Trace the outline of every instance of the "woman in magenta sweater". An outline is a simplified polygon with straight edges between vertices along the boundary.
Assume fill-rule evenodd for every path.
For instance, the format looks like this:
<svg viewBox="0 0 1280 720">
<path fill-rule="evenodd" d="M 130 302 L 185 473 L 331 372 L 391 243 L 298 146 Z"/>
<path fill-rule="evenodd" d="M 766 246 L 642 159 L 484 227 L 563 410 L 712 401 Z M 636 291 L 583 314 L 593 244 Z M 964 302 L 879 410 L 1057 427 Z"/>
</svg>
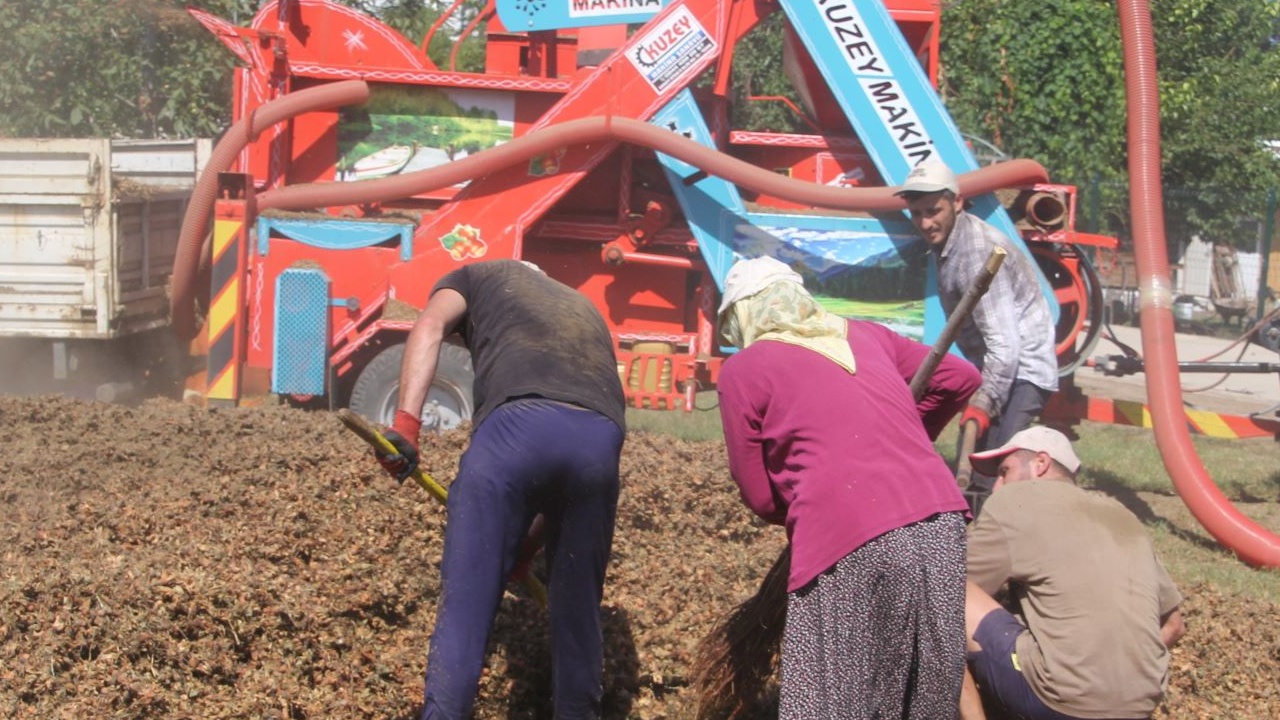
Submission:
<svg viewBox="0 0 1280 720">
<path fill-rule="evenodd" d="M 746 506 L 766 521 L 786 527 L 792 551 L 781 672 L 780 718 L 955 718 L 964 668 L 965 519 L 967 506 L 948 467 L 936 453 L 931 442 L 979 386 L 982 377 L 969 362 L 948 355 L 935 372 L 920 403 L 913 400 L 908 384 L 930 349 L 874 323 L 845 320 L 826 312 L 804 289 L 800 276 L 776 259 L 741 260 L 728 274 L 720 317 L 722 334 L 741 351 L 726 361 L 717 384 L 730 470 Z"/>
</svg>

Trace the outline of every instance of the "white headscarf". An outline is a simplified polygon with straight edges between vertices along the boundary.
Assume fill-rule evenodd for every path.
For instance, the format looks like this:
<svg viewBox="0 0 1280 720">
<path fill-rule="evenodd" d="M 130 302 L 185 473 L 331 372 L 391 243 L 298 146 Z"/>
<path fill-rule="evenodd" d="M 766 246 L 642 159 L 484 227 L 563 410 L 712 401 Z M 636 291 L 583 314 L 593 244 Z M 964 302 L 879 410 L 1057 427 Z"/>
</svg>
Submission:
<svg viewBox="0 0 1280 720">
<path fill-rule="evenodd" d="M 786 265 L 769 256 L 737 262 L 726 278 L 724 297 L 720 311 L 720 331 L 731 344 L 744 349 L 757 340 L 774 340 L 802 346 L 828 358 L 852 374 L 856 372 L 855 357 L 847 341 L 848 326 L 845 320 L 826 311 L 805 289 L 799 275 Z"/>
<path fill-rule="evenodd" d="M 772 257 L 765 256 L 752 259 L 739 261 L 732 266 L 726 277 L 724 292 L 718 314 L 722 315 L 729 306 L 736 302 L 759 292 L 774 282 L 791 282 L 803 288 L 803 278 L 786 264 Z"/>
</svg>

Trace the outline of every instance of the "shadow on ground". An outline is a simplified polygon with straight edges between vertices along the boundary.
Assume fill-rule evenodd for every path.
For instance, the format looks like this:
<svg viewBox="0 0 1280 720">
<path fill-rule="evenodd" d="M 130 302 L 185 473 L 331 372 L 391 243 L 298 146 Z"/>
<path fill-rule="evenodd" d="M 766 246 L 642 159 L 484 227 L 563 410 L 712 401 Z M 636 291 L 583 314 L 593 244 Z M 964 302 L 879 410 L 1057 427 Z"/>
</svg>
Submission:
<svg viewBox="0 0 1280 720">
<path fill-rule="evenodd" d="M 1132 512 L 1145 525 L 1163 524 L 1171 534 L 1180 539 L 1199 547 L 1217 552 L 1221 551 L 1221 546 L 1211 538 L 1199 532 L 1191 531 L 1179 526 L 1170 519 L 1157 514 L 1138 492 L 1126 486 L 1125 482 L 1115 474 L 1104 470 L 1090 470 L 1089 477 L 1092 488 L 1111 496 Z"/>
</svg>

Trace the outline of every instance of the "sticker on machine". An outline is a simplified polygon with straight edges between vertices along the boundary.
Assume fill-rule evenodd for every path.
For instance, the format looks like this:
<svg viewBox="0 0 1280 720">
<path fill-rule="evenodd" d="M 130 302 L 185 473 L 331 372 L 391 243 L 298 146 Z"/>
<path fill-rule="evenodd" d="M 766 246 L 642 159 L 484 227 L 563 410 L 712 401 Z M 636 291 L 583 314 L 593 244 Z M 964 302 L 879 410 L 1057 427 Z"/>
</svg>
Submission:
<svg viewBox="0 0 1280 720">
<path fill-rule="evenodd" d="M 471 225 L 457 224 L 450 233 L 445 235 L 440 238 L 441 245 L 455 261 L 460 261 L 470 258 L 478 258 L 484 256 L 487 252 L 487 246 L 480 236 L 480 231 Z"/>
<path fill-rule="evenodd" d="M 548 153 L 537 155 L 529 159 L 528 177 L 540 177 L 558 174 L 567 148 L 560 147 Z"/>
<path fill-rule="evenodd" d="M 716 42 L 686 7 L 681 4 L 655 27 L 644 34 L 634 45 L 628 54 L 629 60 L 655 91 L 660 93 L 694 75 L 699 68 L 702 59 L 716 52 Z"/>
<path fill-rule="evenodd" d="M 662 0 L 569 0 L 569 16 L 573 18 L 586 18 L 607 17 L 642 12 L 651 12 L 655 13 L 662 9 Z"/>
</svg>

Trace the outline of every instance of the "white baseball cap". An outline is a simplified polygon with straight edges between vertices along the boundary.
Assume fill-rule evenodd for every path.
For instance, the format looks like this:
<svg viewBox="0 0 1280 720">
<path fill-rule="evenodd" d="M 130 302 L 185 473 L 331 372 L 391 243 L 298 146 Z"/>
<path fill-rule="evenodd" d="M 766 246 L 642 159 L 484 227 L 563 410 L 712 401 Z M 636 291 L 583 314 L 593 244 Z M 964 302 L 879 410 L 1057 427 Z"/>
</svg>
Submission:
<svg viewBox="0 0 1280 720">
<path fill-rule="evenodd" d="M 977 472 L 990 476 L 995 476 L 1002 461 L 1009 455 L 1019 450 L 1027 450 L 1033 452 L 1044 452 L 1073 474 L 1077 472 L 1081 464 L 1068 439 L 1059 431 L 1043 426 L 1034 426 L 1018 432 L 999 448 L 970 454 L 971 467 Z"/>
<path fill-rule="evenodd" d="M 906 178 L 903 184 L 894 194 L 900 196 L 909 193 L 930 193 L 948 190 L 955 194 L 959 194 L 958 183 L 954 174 L 945 164 L 935 160 L 926 160 L 913 168 Z"/>
<path fill-rule="evenodd" d="M 731 268 L 726 277 L 722 299 L 717 315 L 722 314 L 733 303 L 756 294 L 775 282 L 784 281 L 803 286 L 803 279 L 799 274 L 784 263 L 772 257 L 766 256 L 747 260 L 740 260 Z"/>
</svg>

